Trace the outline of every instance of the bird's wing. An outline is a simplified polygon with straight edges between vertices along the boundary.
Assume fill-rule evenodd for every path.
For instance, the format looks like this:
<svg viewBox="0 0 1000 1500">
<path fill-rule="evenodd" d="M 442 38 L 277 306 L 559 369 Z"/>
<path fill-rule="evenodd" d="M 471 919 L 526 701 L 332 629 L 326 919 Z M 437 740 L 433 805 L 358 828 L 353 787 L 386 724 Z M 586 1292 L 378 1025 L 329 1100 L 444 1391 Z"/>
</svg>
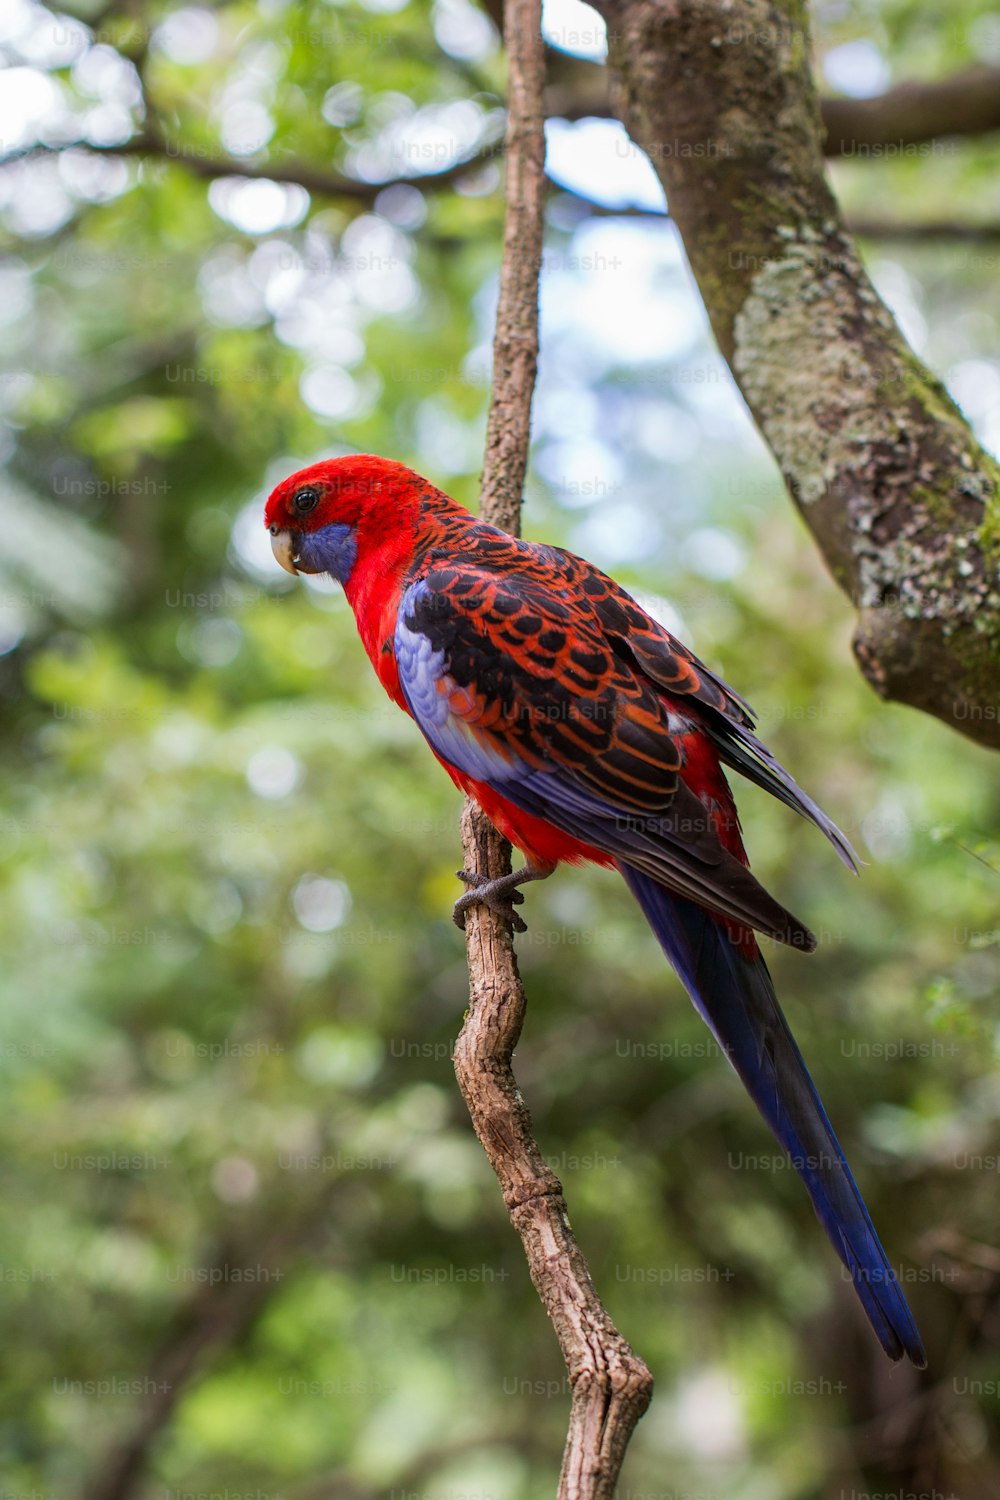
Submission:
<svg viewBox="0 0 1000 1500">
<path fill-rule="evenodd" d="M 522 810 L 640 870 L 671 889 L 738 923 L 807 949 L 815 945 L 811 934 L 764 890 L 741 861 L 725 847 L 713 813 L 686 782 L 682 738 L 671 729 L 671 712 L 655 682 L 612 648 L 599 625 L 568 589 L 565 596 L 530 575 L 451 562 L 434 567 L 407 587 L 400 604 L 394 642 L 400 684 L 410 711 L 438 756 L 468 777 L 484 784 Z"/>
<path fill-rule="evenodd" d="M 828 838 L 847 867 L 857 872 L 861 862 L 846 837 L 810 796 L 798 784 L 754 732 L 754 713 L 748 704 L 611 579 L 580 559 L 574 559 L 580 566 L 579 587 L 589 601 L 611 647 L 632 658 L 640 672 L 666 691 L 691 703 L 699 723 L 717 749 L 722 761 L 815 824 Z"/>
</svg>

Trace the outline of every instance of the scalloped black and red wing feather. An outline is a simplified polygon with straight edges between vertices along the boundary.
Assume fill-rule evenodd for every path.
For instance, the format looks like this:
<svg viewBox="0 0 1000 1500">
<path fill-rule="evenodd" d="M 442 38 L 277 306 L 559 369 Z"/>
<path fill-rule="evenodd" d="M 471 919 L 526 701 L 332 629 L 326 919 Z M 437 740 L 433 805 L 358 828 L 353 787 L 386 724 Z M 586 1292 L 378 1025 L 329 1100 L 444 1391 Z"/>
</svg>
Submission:
<svg viewBox="0 0 1000 1500">
<path fill-rule="evenodd" d="M 631 653 L 618 650 L 571 574 L 577 561 L 559 553 L 559 590 L 529 572 L 452 561 L 423 570 L 402 596 L 395 638 L 396 663 L 407 705 L 440 758 L 476 786 L 613 859 L 624 861 L 733 922 L 807 949 L 815 945 L 809 930 L 770 896 L 747 869 L 733 802 L 714 753 L 697 722 L 676 713 L 676 700 L 638 668 Z M 679 674 L 692 693 L 699 688 L 693 657 Z"/>
<path fill-rule="evenodd" d="M 755 735 L 753 713 L 749 705 L 607 575 L 583 559 L 556 547 L 527 542 L 485 525 L 458 508 L 445 514 L 428 509 L 422 516 L 422 543 L 409 577 L 416 578 L 436 563 L 445 570 L 466 569 L 494 578 L 502 598 L 491 626 L 498 649 L 510 649 L 528 672 L 557 671 L 564 690 L 590 695 L 594 678 L 605 683 L 608 652 L 616 664 L 614 676 L 630 693 L 637 679 L 662 700 L 664 693 L 674 716 L 701 730 L 718 758 L 813 823 L 824 833 L 848 868 L 857 871 L 860 862 L 846 837 Z M 628 728 L 622 730 L 618 772 L 624 776 L 630 767 L 642 783 L 641 757 L 649 752 L 648 735 L 660 738 L 660 729 L 638 703 Z M 471 579 L 450 581 L 445 593 L 470 603 L 478 590 Z M 493 608 L 498 591 L 488 589 L 477 609 Z M 543 618 L 545 608 L 552 610 L 555 620 L 534 632 L 534 620 Z M 572 731 L 578 739 L 586 739 L 586 729 L 577 722 Z M 574 639 L 567 635 L 567 619 L 573 623 Z M 669 750 L 661 746 L 654 756 L 669 756 Z M 610 761 L 602 774 L 615 775 Z M 478 650 L 474 637 L 466 645 Z M 625 748 L 635 749 L 630 761 Z"/>
</svg>

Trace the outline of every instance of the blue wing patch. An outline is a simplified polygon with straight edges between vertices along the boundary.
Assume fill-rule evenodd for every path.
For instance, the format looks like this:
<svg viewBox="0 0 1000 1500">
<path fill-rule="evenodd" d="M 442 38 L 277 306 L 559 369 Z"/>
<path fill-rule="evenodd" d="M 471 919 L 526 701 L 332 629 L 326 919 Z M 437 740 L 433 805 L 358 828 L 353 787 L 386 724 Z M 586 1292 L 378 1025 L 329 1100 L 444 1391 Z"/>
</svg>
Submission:
<svg viewBox="0 0 1000 1500">
<path fill-rule="evenodd" d="M 516 754 L 490 743 L 453 709 L 453 694 L 460 691 L 449 674 L 445 651 L 434 647 L 428 636 L 413 626 L 414 607 L 432 597 L 433 591 L 425 580 L 418 580 L 403 594 L 394 635 L 395 656 L 400 683 L 411 714 L 436 752 L 465 774 L 478 780 L 493 783 L 508 781 L 522 775 L 527 768 Z"/>
</svg>

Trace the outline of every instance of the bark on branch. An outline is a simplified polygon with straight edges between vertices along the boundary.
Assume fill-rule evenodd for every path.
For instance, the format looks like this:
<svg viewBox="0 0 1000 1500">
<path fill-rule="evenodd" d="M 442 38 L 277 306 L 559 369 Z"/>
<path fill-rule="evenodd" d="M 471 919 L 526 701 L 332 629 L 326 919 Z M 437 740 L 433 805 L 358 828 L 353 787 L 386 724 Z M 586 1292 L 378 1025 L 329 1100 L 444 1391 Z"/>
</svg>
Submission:
<svg viewBox="0 0 1000 1500">
<path fill-rule="evenodd" d="M 783 475 L 835 578 L 859 610 L 854 648 L 865 676 L 882 696 L 920 708 L 983 743 L 1000 748 L 1000 467 L 980 446 L 938 380 L 915 357 L 868 280 L 823 173 L 823 130 L 800 3 L 788 0 L 596 0 L 613 36 L 610 60 L 621 118 L 660 176 L 723 353 L 783 471 Z"/>
<path fill-rule="evenodd" d="M 475 1129 L 499 1181 L 510 1217 L 523 1242 L 532 1280 L 554 1326 L 567 1367 L 573 1395 L 559 1490 L 560 1500 L 611 1500 L 627 1444 L 652 1395 L 652 1376 L 614 1326 L 599 1297 L 570 1225 L 561 1183 L 543 1159 L 510 1064 L 527 1010 L 509 924 L 481 905 L 468 911 L 466 930 L 471 1004 L 455 1049 L 455 1071 Z M 507 205 L 494 352 L 494 383 L 488 426 L 481 506 L 483 519 L 517 533 L 528 452 L 531 404 L 538 353 L 538 292 L 545 197 L 543 111 L 544 54 L 540 34 L 540 0 L 506 0 L 510 73 L 507 139 Z M 492 878 L 510 871 L 510 847 L 470 801 L 461 821 L 466 866 Z"/>
</svg>

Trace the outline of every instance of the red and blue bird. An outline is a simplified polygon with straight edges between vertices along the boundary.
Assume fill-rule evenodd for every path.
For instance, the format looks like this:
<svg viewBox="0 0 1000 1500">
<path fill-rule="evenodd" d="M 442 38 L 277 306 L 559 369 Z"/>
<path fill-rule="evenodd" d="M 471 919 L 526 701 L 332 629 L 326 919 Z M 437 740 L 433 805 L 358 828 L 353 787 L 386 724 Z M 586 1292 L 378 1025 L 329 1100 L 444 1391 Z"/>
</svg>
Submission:
<svg viewBox="0 0 1000 1500">
<path fill-rule="evenodd" d="M 460 926 L 470 903 L 486 902 L 519 926 L 520 884 L 549 876 L 559 862 L 592 861 L 620 872 L 698 1010 L 806 1185 L 811 1200 L 887 1355 L 926 1365 L 915 1322 L 780 1007 L 754 932 L 809 952 L 817 946 L 812 932 L 764 889 L 750 871 L 725 767 L 737 771 L 819 827 L 851 870 L 858 864 L 849 842 L 757 737 L 748 705 L 600 569 L 564 550 L 519 539 L 480 521 L 410 468 L 376 456 L 354 456 L 319 462 L 292 475 L 272 492 L 264 514 L 276 559 L 290 572 L 325 573 L 342 583 L 371 663 L 388 694 L 415 722 L 446 771 L 525 857 L 525 868 L 490 882 L 465 873 L 468 889 L 455 906 Z"/>
</svg>

